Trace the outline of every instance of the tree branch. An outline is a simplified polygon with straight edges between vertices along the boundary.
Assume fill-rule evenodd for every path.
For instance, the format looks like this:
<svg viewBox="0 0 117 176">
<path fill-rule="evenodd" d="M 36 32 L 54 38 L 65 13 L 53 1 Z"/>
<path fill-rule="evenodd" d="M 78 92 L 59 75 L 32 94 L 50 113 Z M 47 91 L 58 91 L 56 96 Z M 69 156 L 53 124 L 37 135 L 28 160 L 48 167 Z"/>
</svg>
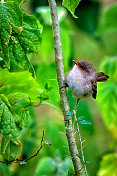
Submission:
<svg viewBox="0 0 117 176">
<path fill-rule="evenodd" d="M 26 159 L 18 159 L 18 158 L 14 160 L 10 160 L 9 162 L 7 159 L 6 161 L 0 161 L 0 163 L 3 163 L 7 165 L 11 164 L 11 163 L 20 163 L 21 165 L 23 164 L 29 160 L 37 156 L 41 150 L 44 147 L 44 145 L 51 145 L 51 143 L 49 141 L 46 141 L 44 142 L 44 131 L 43 132 L 42 138 L 40 143 L 40 147 L 35 154 L 29 157 L 29 158 L 26 158 Z M 44 143 L 43 142 L 44 142 Z"/>
<path fill-rule="evenodd" d="M 73 131 L 72 122 L 72 120 L 70 116 L 69 115 L 69 106 L 66 91 L 64 84 L 64 70 L 63 61 L 61 45 L 60 36 L 60 32 L 58 19 L 57 12 L 56 4 L 55 0 L 48 0 L 50 8 L 50 10 L 52 21 L 53 36 L 54 40 L 55 58 L 56 63 L 57 77 L 58 82 L 59 86 L 59 89 L 61 101 L 64 118 L 66 133 L 67 138 L 69 146 L 69 148 L 71 155 L 72 161 L 74 166 L 75 174 L 77 176 L 82 176 L 82 169 L 79 157 L 78 156 L 79 154 L 76 143 Z"/>
</svg>

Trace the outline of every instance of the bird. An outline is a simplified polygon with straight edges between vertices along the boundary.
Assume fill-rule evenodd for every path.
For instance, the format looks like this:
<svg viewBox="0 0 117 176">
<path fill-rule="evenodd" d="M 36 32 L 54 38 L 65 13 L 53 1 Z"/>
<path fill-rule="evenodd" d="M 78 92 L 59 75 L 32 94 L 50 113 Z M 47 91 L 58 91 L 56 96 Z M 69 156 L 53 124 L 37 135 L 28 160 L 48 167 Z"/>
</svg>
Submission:
<svg viewBox="0 0 117 176">
<path fill-rule="evenodd" d="M 79 100 L 85 98 L 92 96 L 95 100 L 96 99 L 97 91 L 97 82 L 104 82 L 108 80 L 109 76 L 102 72 L 100 72 L 96 73 L 96 71 L 92 64 L 87 61 L 83 60 L 77 62 L 76 60 L 73 60 L 74 64 L 75 64 L 71 70 L 66 74 L 65 79 L 65 86 L 70 88 L 71 92 L 72 90 L 73 95 L 77 100 L 77 104 Z"/>
</svg>

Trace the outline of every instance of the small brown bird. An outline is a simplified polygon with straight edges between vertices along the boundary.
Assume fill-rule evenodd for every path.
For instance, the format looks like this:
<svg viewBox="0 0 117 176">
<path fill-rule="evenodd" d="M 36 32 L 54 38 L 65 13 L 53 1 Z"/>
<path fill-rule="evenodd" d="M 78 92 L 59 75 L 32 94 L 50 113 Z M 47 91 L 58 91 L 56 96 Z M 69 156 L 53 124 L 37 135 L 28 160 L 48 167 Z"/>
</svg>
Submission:
<svg viewBox="0 0 117 176">
<path fill-rule="evenodd" d="M 89 62 L 85 61 L 81 61 L 77 62 L 78 61 L 73 60 L 74 64 L 75 64 L 72 69 L 68 72 L 66 76 L 65 81 L 66 86 L 68 86 L 71 90 L 76 99 L 78 100 L 85 97 L 91 96 L 95 99 L 96 99 L 97 91 L 97 82 L 103 82 L 105 81 L 110 77 L 102 72 L 96 73 L 95 69 L 94 68 Z"/>
</svg>

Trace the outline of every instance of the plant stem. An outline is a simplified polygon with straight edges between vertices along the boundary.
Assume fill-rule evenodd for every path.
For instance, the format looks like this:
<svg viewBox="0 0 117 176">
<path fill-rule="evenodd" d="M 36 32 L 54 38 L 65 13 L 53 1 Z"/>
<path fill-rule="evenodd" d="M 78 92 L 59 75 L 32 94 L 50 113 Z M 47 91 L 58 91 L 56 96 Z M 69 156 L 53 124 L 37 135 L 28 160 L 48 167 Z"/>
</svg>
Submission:
<svg viewBox="0 0 117 176">
<path fill-rule="evenodd" d="M 83 148 L 81 135 L 80 132 L 80 130 L 78 122 L 76 115 L 76 109 L 74 112 L 74 117 L 76 121 L 77 130 L 79 138 L 80 143 L 80 147 L 82 158 L 83 165 L 84 169 L 85 175 L 88 176 L 86 165 L 85 159 L 84 156 Z"/>
<path fill-rule="evenodd" d="M 57 78 L 59 86 L 59 89 L 61 101 L 64 118 L 66 133 L 67 138 L 69 146 L 69 148 L 71 155 L 72 161 L 74 166 L 75 174 L 77 176 L 82 176 L 82 169 L 80 159 L 78 156 L 79 154 L 76 143 L 73 130 L 72 124 L 72 120 L 70 116 L 69 115 L 69 106 L 66 91 L 64 84 L 64 69 L 63 62 L 62 51 L 60 37 L 60 31 L 58 19 L 57 12 L 56 4 L 55 0 L 48 0 L 50 8 L 50 10 L 52 21 L 53 36 L 54 42 L 55 56 L 56 66 L 57 74 Z"/>
</svg>

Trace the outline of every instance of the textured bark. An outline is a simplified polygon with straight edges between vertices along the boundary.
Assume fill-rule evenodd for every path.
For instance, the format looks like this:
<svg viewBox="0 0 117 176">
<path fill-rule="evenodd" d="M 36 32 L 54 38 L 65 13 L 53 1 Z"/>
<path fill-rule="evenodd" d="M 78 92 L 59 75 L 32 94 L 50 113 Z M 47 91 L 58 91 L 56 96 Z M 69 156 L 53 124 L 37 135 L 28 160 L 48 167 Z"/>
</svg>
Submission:
<svg viewBox="0 0 117 176">
<path fill-rule="evenodd" d="M 67 138 L 69 146 L 69 148 L 71 155 L 72 161 L 74 166 L 75 174 L 77 176 L 82 176 L 82 171 L 81 164 L 80 160 L 78 156 L 79 155 L 75 139 L 72 124 L 72 120 L 70 116 L 69 115 L 69 106 L 66 91 L 64 84 L 64 70 L 63 61 L 61 45 L 60 36 L 60 31 L 58 19 L 57 12 L 56 4 L 55 0 L 48 0 L 50 8 L 50 10 L 52 21 L 53 36 L 54 40 L 55 58 L 56 63 L 57 77 L 58 82 L 59 86 L 59 89 L 61 101 L 64 118 L 66 133 Z"/>
</svg>

